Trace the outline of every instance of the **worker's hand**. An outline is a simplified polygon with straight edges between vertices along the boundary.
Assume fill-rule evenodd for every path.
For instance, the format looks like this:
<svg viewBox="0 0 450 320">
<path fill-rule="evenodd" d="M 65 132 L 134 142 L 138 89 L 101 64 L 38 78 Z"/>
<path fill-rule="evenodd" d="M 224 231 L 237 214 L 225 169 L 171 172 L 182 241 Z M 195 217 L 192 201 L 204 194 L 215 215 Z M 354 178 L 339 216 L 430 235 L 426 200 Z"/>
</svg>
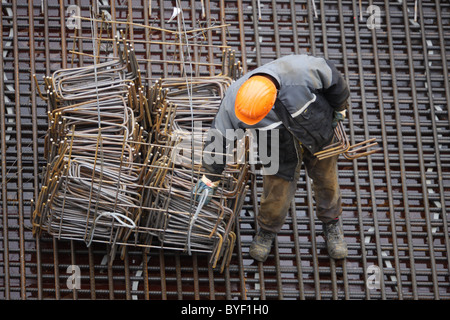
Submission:
<svg viewBox="0 0 450 320">
<path fill-rule="evenodd" d="M 342 110 L 344 111 L 334 111 L 334 118 L 332 122 L 332 127 L 335 128 L 336 128 L 339 122 L 344 120 L 346 117 L 346 110 Z"/>
<path fill-rule="evenodd" d="M 204 205 L 207 205 L 210 201 L 219 183 L 219 181 L 213 182 L 208 178 L 207 178 L 204 174 L 200 180 L 199 179 L 193 190 L 193 194 L 196 200 L 198 201 L 202 195 L 202 194 L 207 193 Z"/>
</svg>

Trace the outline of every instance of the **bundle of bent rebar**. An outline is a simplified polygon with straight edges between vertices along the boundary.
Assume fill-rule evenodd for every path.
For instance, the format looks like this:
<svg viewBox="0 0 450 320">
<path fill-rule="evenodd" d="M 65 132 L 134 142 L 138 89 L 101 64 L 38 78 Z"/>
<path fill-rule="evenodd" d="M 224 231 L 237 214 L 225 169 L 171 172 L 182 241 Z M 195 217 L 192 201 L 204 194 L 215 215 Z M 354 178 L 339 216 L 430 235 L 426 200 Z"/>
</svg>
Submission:
<svg viewBox="0 0 450 320">
<path fill-rule="evenodd" d="M 140 226 L 150 230 L 149 235 L 144 242 L 150 244 L 155 236 L 164 248 L 187 251 L 211 252 L 211 263 L 215 266 L 219 258 L 223 257 L 222 269 L 231 256 L 235 238 L 233 227 L 236 213 L 240 212 L 246 192 L 246 183 L 249 177 L 248 167 L 245 163 L 239 164 L 227 164 L 225 171 L 221 176 L 221 183 L 211 202 L 205 206 L 192 199 L 196 196 L 191 192 L 202 173 L 200 166 L 201 158 L 196 159 L 197 152 L 203 151 L 203 138 L 217 111 L 226 89 L 232 81 L 227 75 L 208 78 L 174 79 L 162 79 L 149 89 L 150 104 L 155 118 L 155 123 L 151 131 L 154 135 L 155 144 L 151 146 L 153 156 L 152 169 L 147 178 L 144 198 L 146 203 L 142 206 L 150 211 Z M 198 121 L 203 125 L 199 131 L 194 123 Z"/>
<path fill-rule="evenodd" d="M 245 164 L 227 165 L 216 194 L 207 206 L 196 200 L 192 190 L 202 172 L 195 152 L 202 149 L 203 135 L 210 126 L 226 89 L 231 83 L 229 72 L 237 73 L 228 52 L 224 53 L 228 72 L 214 77 L 162 79 L 146 89 L 142 84 L 133 48 L 125 43 L 125 50 L 120 50 L 121 43 L 117 42 L 119 57 L 89 66 L 55 71 L 51 78 L 45 78 L 47 97 L 51 107 L 46 143 L 47 166 L 44 168 L 42 186 L 33 216 L 34 232 L 40 234 L 42 229 L 55 237 L 85 241 L 88 246 L 94 241 L 112 244 L 112 254 L 116 253 L 116 246 L 135 245 L 149 248 L 154 247 L 193 252 L 205 252 L 211 254 L 211 263 L 215 266 L 222 257 L 222 268 L 230 259 L 235 239 L 233 228 L 236 212 L 240 211 L 245 195 L 248 168 Z M 202 130 L 195 133 L 193 123 L 202 122 Z"/>
<path fill-rule="evenodd" d="M 46 79 L 48 98 L 52 109 L 49 113 L 49 126 L 46 138 L 46 148 L 47 166 L 44 170 L 41 190 L 34 214 L 35 231 L 40 227 L 56 237 L 83 240 L 89 245 L 92 241 L 102 241 L 114 244 L 123 240 L 124 230 L 135 228 L 140 211 L 141 191 L 142 187 L 139 182 L 144 170 L 141 164 L 143 137 L 142 127 L 137 123 L 142 115 L 142 107 L 146 100 L 142 92 L 143 88 L 139 81 L 134 53 L 129 47 L 127 55 L 119 55 L 118 59 L 86 67 L 60 70 L 56 71 L 50 79 Z"/>
</svg>

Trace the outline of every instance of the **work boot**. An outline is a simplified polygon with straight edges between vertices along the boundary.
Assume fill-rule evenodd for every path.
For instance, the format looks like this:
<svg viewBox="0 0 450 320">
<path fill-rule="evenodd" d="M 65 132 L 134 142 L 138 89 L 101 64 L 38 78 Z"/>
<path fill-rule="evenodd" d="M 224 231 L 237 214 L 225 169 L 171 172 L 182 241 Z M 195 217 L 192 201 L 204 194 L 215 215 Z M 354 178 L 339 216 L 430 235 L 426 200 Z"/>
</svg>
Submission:
<svg viewBox="0 0 450 320">
<path fill-rule="evenodd" d="M 271 250 L 271 247 L 276 234 L 271 232 L 266 231 L 261 229 L 254 238 L 249 251 L 250 255 L 257 261 L 264 262 L 267 258 Z"/>
<path fill-rule="evenodd" d="M 347 249 L 347 245 L 345 241 L 343 236 L 343 232 L 338 219 L 328 223 L 324 223 L 323 227 L 324 231 L 324 235 L 327 245 L 328 253 L 331 258 L 336 259 L 343 259 L 347 257 L 348 250 Z"/>
</svg>

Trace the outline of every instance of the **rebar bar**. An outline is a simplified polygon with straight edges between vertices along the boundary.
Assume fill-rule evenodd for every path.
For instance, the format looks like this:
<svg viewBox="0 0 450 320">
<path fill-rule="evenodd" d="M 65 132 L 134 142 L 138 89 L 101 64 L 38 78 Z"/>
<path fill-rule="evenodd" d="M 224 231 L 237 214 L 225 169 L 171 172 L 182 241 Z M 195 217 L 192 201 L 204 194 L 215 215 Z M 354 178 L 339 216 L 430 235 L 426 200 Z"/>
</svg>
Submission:
<svg viewBox="0 0 450 320">
<path fill-rule="evenodd" d="M 353 160 L 361 157 L 370 155 L 381 151 L 381 148 L 367 150 L 378 145 L 375 138 L 368 139 L 364 141 L 351 145 L 341 121 L 339 121 L 334 131 L 334 136 L 337 141 L 323 148 L 323 150 L 318 152 L 314 154 L 319 160 L 327 158 L 333 156 L 343 154 L 344 157 L 349 160 Z"/>
</svg>

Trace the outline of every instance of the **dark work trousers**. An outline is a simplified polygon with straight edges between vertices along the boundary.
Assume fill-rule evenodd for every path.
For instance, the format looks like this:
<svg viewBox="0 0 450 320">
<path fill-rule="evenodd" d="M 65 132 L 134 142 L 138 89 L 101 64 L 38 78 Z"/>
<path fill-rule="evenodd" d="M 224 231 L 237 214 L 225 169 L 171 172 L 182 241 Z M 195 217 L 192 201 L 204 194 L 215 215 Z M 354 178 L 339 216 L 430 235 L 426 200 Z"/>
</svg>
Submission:
<svg viewBox="0 0 450 320">
<path fill-rule="evenodd" d="M 261 228 L 267 231 L 278 233 L 283 225 L 297 188 L 297 183 L 300 176 L 302 161 L 305 165 L 308 176 L 312 179 L 312 183 L 316 205 L 316 212 L 318 219 L 325 223 L 329 222 L 340 216 L 342 210 L 340 189 L 338 183 L 337 160 L 339 156 L 335 156 L 321 160 L 319 160 L 315 157 L 306 149 L 302 148 L 300 143 L 294 138 L 297 152 L 298 163 L 295 172 L 294 179 L 290 181 L 274 175 L 263 175 L 263 193 L 261 199 L 259 214 L 257 218 L 258 223 Z"/>
</svg>

